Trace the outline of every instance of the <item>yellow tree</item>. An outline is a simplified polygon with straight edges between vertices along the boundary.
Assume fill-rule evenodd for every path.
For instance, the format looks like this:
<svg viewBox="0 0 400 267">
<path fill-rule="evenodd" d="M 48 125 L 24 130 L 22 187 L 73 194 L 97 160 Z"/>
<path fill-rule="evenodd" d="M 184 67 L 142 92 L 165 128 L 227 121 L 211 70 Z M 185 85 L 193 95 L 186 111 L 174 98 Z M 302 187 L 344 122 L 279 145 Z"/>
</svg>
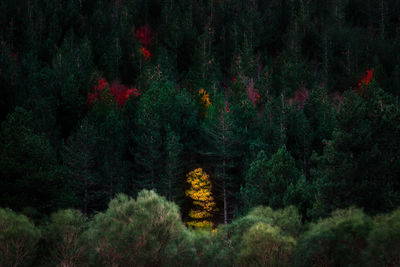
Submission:
<svg viewBox="0 0 400 267">
<path fill-rule="evenodd" d="M 212 222 L 208 220 L 213 216 L 213 212 L 216 211 L 216 204 L 212 195 L 212 185 L 209 179 L 209 175 L 201 168 L 197 168 L 187 174 L 187 182 L 192 186 L 186 191 L 186 195 L 193 199 L 193 204 L 196 208 L 189 210 L 189 217 L 195 220 L 186 223 L 190 226 L 197 228 L 210 228 L 213 226 Z"/>
<path fill-rule="evenodd" d="M 199 97 L 199 101 L 201 109 L 202 118 L 205 118 L 207 114 L 207 110 L 208 108 L 211 104 L 209 93 L 207 93 L 207 91 L 205 89 L 201 88 L 198 93 Z"/>
</svg>

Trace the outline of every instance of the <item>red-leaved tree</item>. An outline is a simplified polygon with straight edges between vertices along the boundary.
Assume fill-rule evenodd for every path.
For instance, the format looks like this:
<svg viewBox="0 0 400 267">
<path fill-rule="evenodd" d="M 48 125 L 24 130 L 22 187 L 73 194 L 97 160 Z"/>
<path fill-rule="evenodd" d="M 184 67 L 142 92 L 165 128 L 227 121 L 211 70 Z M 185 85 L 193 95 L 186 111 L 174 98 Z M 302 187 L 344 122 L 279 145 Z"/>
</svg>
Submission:
<svg viewBox="0 0 400 267">
<path fill-rule="evenodd" d="M 126 102 L 131 96 L 137 97 L 141 94 L 137 88 L 129 88 L 125 85 L 122 84 L 118 81 L 114 81 L 111 86 L 106 82 L 104 78 L 101 78 L 95 86 L 93 92 L 88 92 L 87 103 L 92 106 L 95 101 L 103 102 L 108 100 L 112 102 L 116 103 L 119 108 L 122 108 Z M 111 96 L 111 99 L 107 98 L 107 94 Z"/>
<path fill-rule="evenodd" d="M 372 69 L 368 70 L 366 70 L 366 73 L 358 83 L 357 85 L 358 85 L 356 90 L 358 94 L 360 94 L 364 92 L 366 87 L 369 85 L 373 77 L 374 69 L 373 67 Z"/>
<path fill-rule="evenodd" d="M 142 47 L 140 48 L 139 53 L 143 56 L 146 61 L 150 59 L 151 58 L 151 54 L 149 50 L 149 46 L 154 37 L 150 26 L 147 23 L 146 25 L 139 27 L 136 31 L 136 36 L 137 40 L 141 43 Z"/>
</svg>

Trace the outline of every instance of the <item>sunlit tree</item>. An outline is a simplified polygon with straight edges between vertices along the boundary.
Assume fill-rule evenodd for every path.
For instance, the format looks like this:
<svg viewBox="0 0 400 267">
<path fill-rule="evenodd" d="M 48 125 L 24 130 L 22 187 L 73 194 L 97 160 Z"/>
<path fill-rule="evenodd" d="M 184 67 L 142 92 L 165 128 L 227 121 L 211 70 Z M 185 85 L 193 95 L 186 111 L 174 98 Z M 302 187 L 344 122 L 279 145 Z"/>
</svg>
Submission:
<svg viewBox="0 0 400 267">
<path fill-rule="evenodd" d="M 213 212 L 216 211 L 216 204 L 212 195 L 212 185 L 209 179 L 209 175 L 201 168 L 197 168 L 187 174 L 187 182 L 192 186 L 186 191 L 186 195 L 193 199 L 193 204 L 196 208 L 189 210 L 189 217 L 195 220 L 186 223 L 190 226 L 198 228 L 209 228 L 213 226 L 213 223 L 208 219 L 213 216 Z"/>
</svg>

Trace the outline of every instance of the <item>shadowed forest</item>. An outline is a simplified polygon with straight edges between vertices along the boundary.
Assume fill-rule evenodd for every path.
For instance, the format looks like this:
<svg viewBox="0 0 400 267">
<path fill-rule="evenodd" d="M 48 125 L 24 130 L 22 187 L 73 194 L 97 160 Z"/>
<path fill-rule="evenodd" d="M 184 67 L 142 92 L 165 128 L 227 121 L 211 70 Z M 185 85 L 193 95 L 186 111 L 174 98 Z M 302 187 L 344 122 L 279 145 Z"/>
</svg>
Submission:
<svg viewBox="0 0 400 267">
<path fill-rule="evenodd" d="M 19 266 L 303 266 L 400 266 L 400 0 L 7 0 L 1 0 L 0 8 L 0 267 Z"/>
</svg>

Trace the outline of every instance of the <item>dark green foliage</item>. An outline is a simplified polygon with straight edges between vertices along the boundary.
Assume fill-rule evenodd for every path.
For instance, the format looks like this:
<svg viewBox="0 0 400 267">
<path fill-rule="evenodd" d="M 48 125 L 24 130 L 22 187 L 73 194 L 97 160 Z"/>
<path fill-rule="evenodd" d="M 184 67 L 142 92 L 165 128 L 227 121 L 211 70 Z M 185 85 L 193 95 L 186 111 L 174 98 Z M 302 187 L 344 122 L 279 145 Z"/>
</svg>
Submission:
<svg viewBox="0 0 400 267">
<path fill-rule="evenodd" d="M 394 98 L 371 85 L 365 92 L 363 97 L 359 96 L 352 92 L 346 94 L 337 114 L 338 125 L 333 133 L 332 140 L 327 141 L 323 154 L 319 157 L 315 157 L 318 166 L 314 171 L 313 175 L 316 180 L 317 199 L 314 205 L 314 216 L 325 216 L 331 211 L 338 208 L 343 208 L 353 205 L 364 207 L 369 213 L 375 213 L 381 210 L 391 210 L 399 205 L 399 185 L 397 177 L 399 176 L 399 118 L 400 114 Z"/>
<path fill-rule="evenodd" d="M 135 162 L 136 177 L 134 177 L 134 192 L 144 188 L 150 189 L 155 188 L 160 192 L 165 193 L 169 192 L 169 187 L 165 180 L 179 180 L 179 172 L 182 173 L 182 170 L 175 169 L 181 164 L 181 157 L 184 156 L 189 160 L 193 156 L 193 151 L 196 147 L 197 140 L 191 137 L 199 133 L 199 128 L 194 105 L 185 93 L 177 91 L 171 83 L 162 80 L 153 82 L 149 90 L 145 92 L 139 100 L 137 114 L 135 121 L 136 127 L 131 130 L 131 135 L 134 145 L 130 152 L 134 156 Z M 180 191 L 179 187 L 172 190 Z M 180 195 L 174 193 L 174 198 Z M 168 173 L 171 171 L 175 173 Z"/>
<path fill-rule="evenodd" d="M 183 182 L 181 170 L 182 170 L 182 155 L 183 145 L 180 143 L 179 136 L 168 127 L 167 126 L 166 141 L 166 146 L 165 148 L 167 156 L 165 169 L 166 173 L 163 183 L 162 187 L 164 192 L 163 193 L 169 201 L 176 201 L 182 198 L 183 194 L 182 185 Z"/>
<path fill-rule="evenodd" d="M 186 254 L 191 258 L 186 258 L 182 261 L 185 265 L 198 266 L 232 266 L 233 258 L 234 256 L 229 245 L 229 241 L 223 228 L 222 227 L 212 232 L 200 230 L 190 230 L 185 231 L 185 240 L 188 247 L 191 248 L 193 254 Z"/>
<path fill-rule="evenodd" d="M 331 217 L 310 225 L 309 230 L 300 236 L 295 253 L 294 262 L 294 266 L 360 266 L 362 263 L 362 252 L 367 246 L 367 240 L 368 234 L 372 226 L 372 220 L 360 210 L 352 208 L 345 210 L 338 210 L 333 213 Z"/>
<path fill-rule="evenodd" d="M 400 0 L 354 0 L 260 1 L 227 0 L 197 1 L 175 0 L 79 0 L 67 1 L 45 0 L 2 0 L 0 6 L 0 206 L 12 208 L 39 223 L 45 223 L 52 211 L 75 207 L 89 217 L 99 213 L 107 217 L 107 203 L 121 193 L 134 197 L 143 189 L 153 190 L 180 206 L 185 221 L 193 205 L 183 194 L 187 188 L 184 174 L 201 167 L 209 173 L 218 214 L 213 217 L 214 234 L 187 231 L 180 225 L 177 236 L 163 245 L 163 252 L 153 253 L 160 245 L 129 253 L 117 239 L 118 232 L 113 230 L 110 245 L 99 242 L 110 253 L 101 258 L 89 241 L 91 259 L 70 256 L 58 259 L 46 257 L 46 241 L 39 242 L 39 256 L 33 265 L 40 265 L 49 259 L 48 265 L 108 265 L 112 259 L 117 265 L 141 265 L 164 265 L 175 266 L 290 265 L 292 250 L 297 250 L 300 227 L 292 231 L 274 219 L 280 211 L 258 209 L 245 216 L 254 206 L 265 205 L 278 210 L 293 204 L 302 216 L 291 214 L 283 217 L 307 223 L 326 218 L 335 210 L 356 206 L 370 216 L 395 210 L 400 206 L 400 122 L 399 118 L 400 52 L 399 18 Z M 363 235 L 369 242 L 356 256 L 354 265 L 396 265 L 396 230 L 389 225 L 397 215 L 393 214 L 375 218 L 370 235 L 365 231 Z M 82 216 L 72 211 L 55 215 L 48 245 L 65 234 L 63 228 L 82 233 L 86 227 Z M 144 224 L 158 220 L 146 206 Z M 339 261 L 328 252 L 326 265 L 342 265 Z M 158 205 L 170 207 L 164 199 L 154 196 Z M 87 236 L 79 234 L 79 247 L 83 248 Z M 279 256 L 270 249 L 272 244 L 280 250 Z M 343 245 L 334 243 L 331 252 Z M 140 228 L 134 221 L 125 224 Z M 142 244 L 136 238 L 132 244 Z M 379 251 L 375 260 L 373 251 Z"/>
<path fill-rule="evenodd" d="M 65 199 L 62 198 L 63 180 L 61 169 L 56 160 L 55 155 L 47 137 L 42 134 L 38 134 L 34 131 L 33 118 L 32 113 L 18 107 L 12 112 L 2 124 L 0 150 L 0 205 L 21 211 L 24 207 L 30 207 L 42 212 L 49 212 L 53 210 L 58 206 L 62 206 Z"/>
<path fill-rule="evenodd" d="M 37 246 L 41 233 L 35 226 L 26 216 L 17 214 L 9 209 L 0 209 L 0 266 L 29 266 L 34 258 L 37 250 Z"/>
<path fill-rule="evenodd" d="M 101 189 L 101 180 L 96 169 L 96 164 L 98 160 L 98 133 L 87 119 L 82 122 L 77 130 L 67 141 L 64 147 L 63 158 L 64 165 L 66 166 L 66 177 L 65 177 L 68 188 L 74 197 L 74 201 L 82 210 L 85 213 L 99 208 L 100 201 L 105 193 Z"/>
<path fill-rule="evenodd" d="M 282 147 L 268 160 L 264 151 L 259 152 L 258 156 L 251 165 L 246 175 L 246 181 L 245 185 L 241 190 L 243 202 L 248 209 L 258 205 L 268 205 L 274 208 L 282 208 L 286 205 L 298 205 L 304 215 L 311 204 L 311 195 L 312 193 L 310 184 L 304 178 L 296 167 L 294 160 L 286 149 L 286 147 Z"/>
<path fill-rule="evenodd" d="M 236 149 L 240 142 L 234 132 L 234 127 L 232 113 L 228 112 L 221 97 L 218 97 L 215 101 L 209 108 L 207 112 L 207 116 L 204 123 L 204 132 L 205 144 L 204 153 L 213 162 L 209 164 L 214 167 L 213 185 L 217 187 L 219 198 L 222 202 L 222 216 L 226 225 L 230 219 L 230 215 L 232 208 L 232 194 L 228 192 L 234 191 L 238 187 L 233 175 L 232 173 L 232 169 L 237 161 L 239 151 Z"/>
</svg>

